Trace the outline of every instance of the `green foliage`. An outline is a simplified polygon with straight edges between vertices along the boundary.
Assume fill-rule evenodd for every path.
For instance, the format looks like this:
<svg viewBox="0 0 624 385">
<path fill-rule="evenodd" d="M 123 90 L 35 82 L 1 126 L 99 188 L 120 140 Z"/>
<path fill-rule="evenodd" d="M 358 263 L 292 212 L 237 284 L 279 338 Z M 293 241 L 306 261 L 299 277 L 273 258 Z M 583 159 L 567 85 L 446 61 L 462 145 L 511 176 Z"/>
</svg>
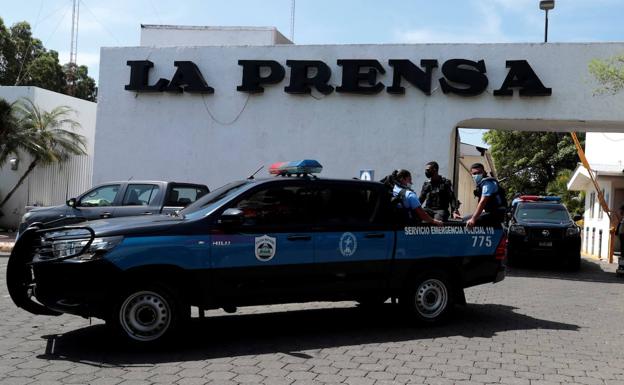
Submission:
<svg viewBox="0 0 624 385">
<path fill-rule="evenodd" d="M 86 138 L 74 131 L 81 125 L 69 116 L 75 113 L 70 107 L 60 106 L 48 111 L 42 110 L 29 99 L 22 99 L 10 106 L 10 112 L 8 116 L 4 115 L 7 122 L 6 130 L 2 130 L 2 135 L 0 143 L 0 168 L 4 165 L 11 154 L 18 156 L 22 153 L 29 154 L 31 162 L 26 171 L 0 203 L 0 208 L 4 205 L 23 182 L 27 176 L 37 165 L 57 163 L 66 161 L 72 156 L 86 154 Z M 0 118 L 2 118 L 2 112 L 6 110 L 6 102 L 0 100 Z"/>
<path fill-rule="evenodd" d="M 492 130 L 484 134 L 484 139 L 489 145 L 497 169 L 498 177 L 510 196 L 516 193 L 533 194 L 544 194 L 549 183 L 555 180 L 558 174 L 564 170 L 572 170 L 576 167 L 578 160 L 576 149 L 570 135 L 566 133 L 544 132 L 529 132 Z M 579 140 L 584 143 L 584 134 L 579 134 Z"/>
<path fill-rule="evenodd" d="M 86 100 L 95 101 L 96 89 L 95 81 L 88 76 L 87 66 L 71 67 L 67 64 L 62 67 L 59 62 L 58 53 L 52 50 L 46 50 L 41 41 L 32 36 L 31 27 L 27 22 L 21 22 L 14 24 L 11 28 L 7 28 L 0 17 L 0 85 L 15 86 L 13 85 L 35 86 L 57 92 L 75 96 Z M 71 68 L 76 68 L 76 72 L 70 73 Z"/>
<path fill-rule="evenodd" d="M 589 71 L 596 79 L 600 83 L 602 87 L 597 90 L 598 93 L 606 93 L 615 94 L 624 88 L 624 55 L 620 55 L 604 60 L 594 59 L 589 64 Z"/>
<path fill-rule="evenodd" d="M 569 191 L 567 188 L 567 184 L 572 176 L 573 170 L 562 170 L 557 175 L 555 179 L 549 183 L 546 189 L 546 194 L 560 196 L 562 199 L 562 203 L 567 207 L 569 212 L 573 215 L 584 215 L 584 205 L 585 197 L 584 192 Z"/>
</svg>

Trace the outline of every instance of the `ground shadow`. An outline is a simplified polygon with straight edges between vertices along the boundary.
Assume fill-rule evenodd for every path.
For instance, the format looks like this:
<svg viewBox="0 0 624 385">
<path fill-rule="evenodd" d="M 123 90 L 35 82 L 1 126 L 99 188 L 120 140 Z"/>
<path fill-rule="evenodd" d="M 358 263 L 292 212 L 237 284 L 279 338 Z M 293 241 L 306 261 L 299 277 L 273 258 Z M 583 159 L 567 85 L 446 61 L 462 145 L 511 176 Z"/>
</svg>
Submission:
<svg viewBox="0 0 624 385">
<path fill-rule="evenodd" d="M 599 261 L 582 258 L 581 263 L 581 268 L 577 271 L 569 271 L 560 261 L 543 259 L 541 260 L 530 260 L 517 263 L 507 269 L 507 276 L 514 277 L 525 277 L 568 280 L 592 282 L 613 283 L 624 284 L 624 279 L 617 276 L 615 272 L 604 271 Z"/>
<path fill-rule="evenodd" d="M 129 347 L 113 342 L 103 325 L 91 326 L 59 335 L 44 336 L 48 341 L 46 352 L 37 357 L 50 360 L 67 360 L 100 366 L 123 366 L 150 365 L 155 363 L 187 361 L 262 354 L 281 353 L 306 358 L 305 350 L 364 344 L 394 342 L 454 336 L 477 337 L 489 338 L 503 331 L 541 329 L 577 331 L 578 325 L 547 321 L 516 313 L 514 307 L 494 304 L 470 304 L 459 308 L 451 319 L 439 326 L 425 325 L 415 326 L 396 305 L 388 303 L 375 310 L 366 310 L 356 307 L 304 310 L 258 314 L 217 316 L 204 319 L 194 319 L 181 337 L 166 346 L 152 347 L 148 350 Z"/>
</svg>

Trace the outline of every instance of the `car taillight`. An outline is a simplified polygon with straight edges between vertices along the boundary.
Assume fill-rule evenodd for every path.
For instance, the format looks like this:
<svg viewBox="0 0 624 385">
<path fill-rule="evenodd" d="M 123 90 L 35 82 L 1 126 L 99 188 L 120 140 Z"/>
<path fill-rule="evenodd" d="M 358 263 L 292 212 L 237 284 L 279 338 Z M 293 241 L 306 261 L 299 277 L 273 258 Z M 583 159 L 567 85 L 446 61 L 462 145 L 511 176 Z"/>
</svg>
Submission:
<svg viewBox="0 0 624 385">
<path fill-rule="evenodd" d="M 507 244 L 507 236 L 503 235 L 495 251 L 495 259 L 497 260 L 501 260 L 501 261 L 505 259 Z"/>
</svg>

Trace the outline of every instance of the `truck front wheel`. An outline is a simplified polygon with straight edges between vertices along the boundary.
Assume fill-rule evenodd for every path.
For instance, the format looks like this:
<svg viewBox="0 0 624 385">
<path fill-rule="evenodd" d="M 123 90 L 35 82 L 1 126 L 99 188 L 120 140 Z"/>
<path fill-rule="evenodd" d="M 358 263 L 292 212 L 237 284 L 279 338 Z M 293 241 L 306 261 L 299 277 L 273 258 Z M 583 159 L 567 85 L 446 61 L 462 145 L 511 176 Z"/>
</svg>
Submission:
<svg viewBox="0 0 624 385">
<path fill-rule="evenodd" d="M 438 271 L 431 271 L 419 275 L 413 283 L 405 292 L 401 298 L 401 302 L 405 309 L 419 320 L 429 323 L 435 323 L 447 317 L 453 304 L 453 290 L 447 275 Z"/>
<path fill-rule="evenodd" d="M 171 291 L 159 286 L 148 286 L 143 288 L 138 287 L 127 291 L 119 299 L 107 323 L 114 333 L 128 342 L 149 344 L 162 341 L 173 333 L 184 317 L 181 304 L 177 301 Z"/>
</svg>

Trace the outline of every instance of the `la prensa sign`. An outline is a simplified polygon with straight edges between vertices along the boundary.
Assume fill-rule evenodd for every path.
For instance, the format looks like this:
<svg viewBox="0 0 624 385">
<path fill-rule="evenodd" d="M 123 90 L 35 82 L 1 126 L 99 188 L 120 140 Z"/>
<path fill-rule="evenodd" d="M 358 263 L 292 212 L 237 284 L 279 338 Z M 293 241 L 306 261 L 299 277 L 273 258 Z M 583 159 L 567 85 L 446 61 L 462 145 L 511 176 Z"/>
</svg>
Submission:
<svg viewBox="0 0 624 385">
<path fill-rule="evenodd" d="M 389 59 L 387 65 L 392 68 L 392 83 L 388 86 L 378 80 L 378 75 L 386 73 L 386 68 L 376 59 L 338 59 L 336 63 L 342 68 L 341 83 L 337 88 L 329 84 L 332 72 L 330 67 L 324 62 L 319 60 L 285 60 L 290 72 L 289 83 L 283 90 L 289 94 L 310 94 L 313 88 L 320 93 L 327 95 L 334 92 L 348 94 L 374 95 L 386 90 L 389 94 L 400 95 L 405 93 L 404 80 L 427 95 L 431 95 L 434 71 L 438 66 L 437 59 L 422 59 L 418 65 L 408 59 Z M 208 84 L 198 66 L 193 61 L 173 61 L 175 71 L 170 79 L 162 78 L 150 83 L 149 73 L 154 64 L 148 60 L 131 60 L 126 62 L 130 69 L 130 79 L 124 90 L 136 92 L 160 92 L 213 94 L 216 90 Z M 441 76 L 437 78 L 443 94 L 453 94 L 467 97 L 481 95 L 487 88 L 489 83 L 485 60 L 451 59 L 444 62 L 441 67 Z M 517 89 L 520 96 L 551 96 L 552 88 L 546 88 L 527 60 L 506 60 L 507 74 L 499 88 L 493 91 L 493 96 L 512 96 Z M 284 80 L 286 73 L 285 66 L 274 60 L 238 60 L 238 65 L 242 67 L 242 80 L 235 90 L 247 93 L 263 93 L 265 85 L 278 84 Z"/>
</svg>

